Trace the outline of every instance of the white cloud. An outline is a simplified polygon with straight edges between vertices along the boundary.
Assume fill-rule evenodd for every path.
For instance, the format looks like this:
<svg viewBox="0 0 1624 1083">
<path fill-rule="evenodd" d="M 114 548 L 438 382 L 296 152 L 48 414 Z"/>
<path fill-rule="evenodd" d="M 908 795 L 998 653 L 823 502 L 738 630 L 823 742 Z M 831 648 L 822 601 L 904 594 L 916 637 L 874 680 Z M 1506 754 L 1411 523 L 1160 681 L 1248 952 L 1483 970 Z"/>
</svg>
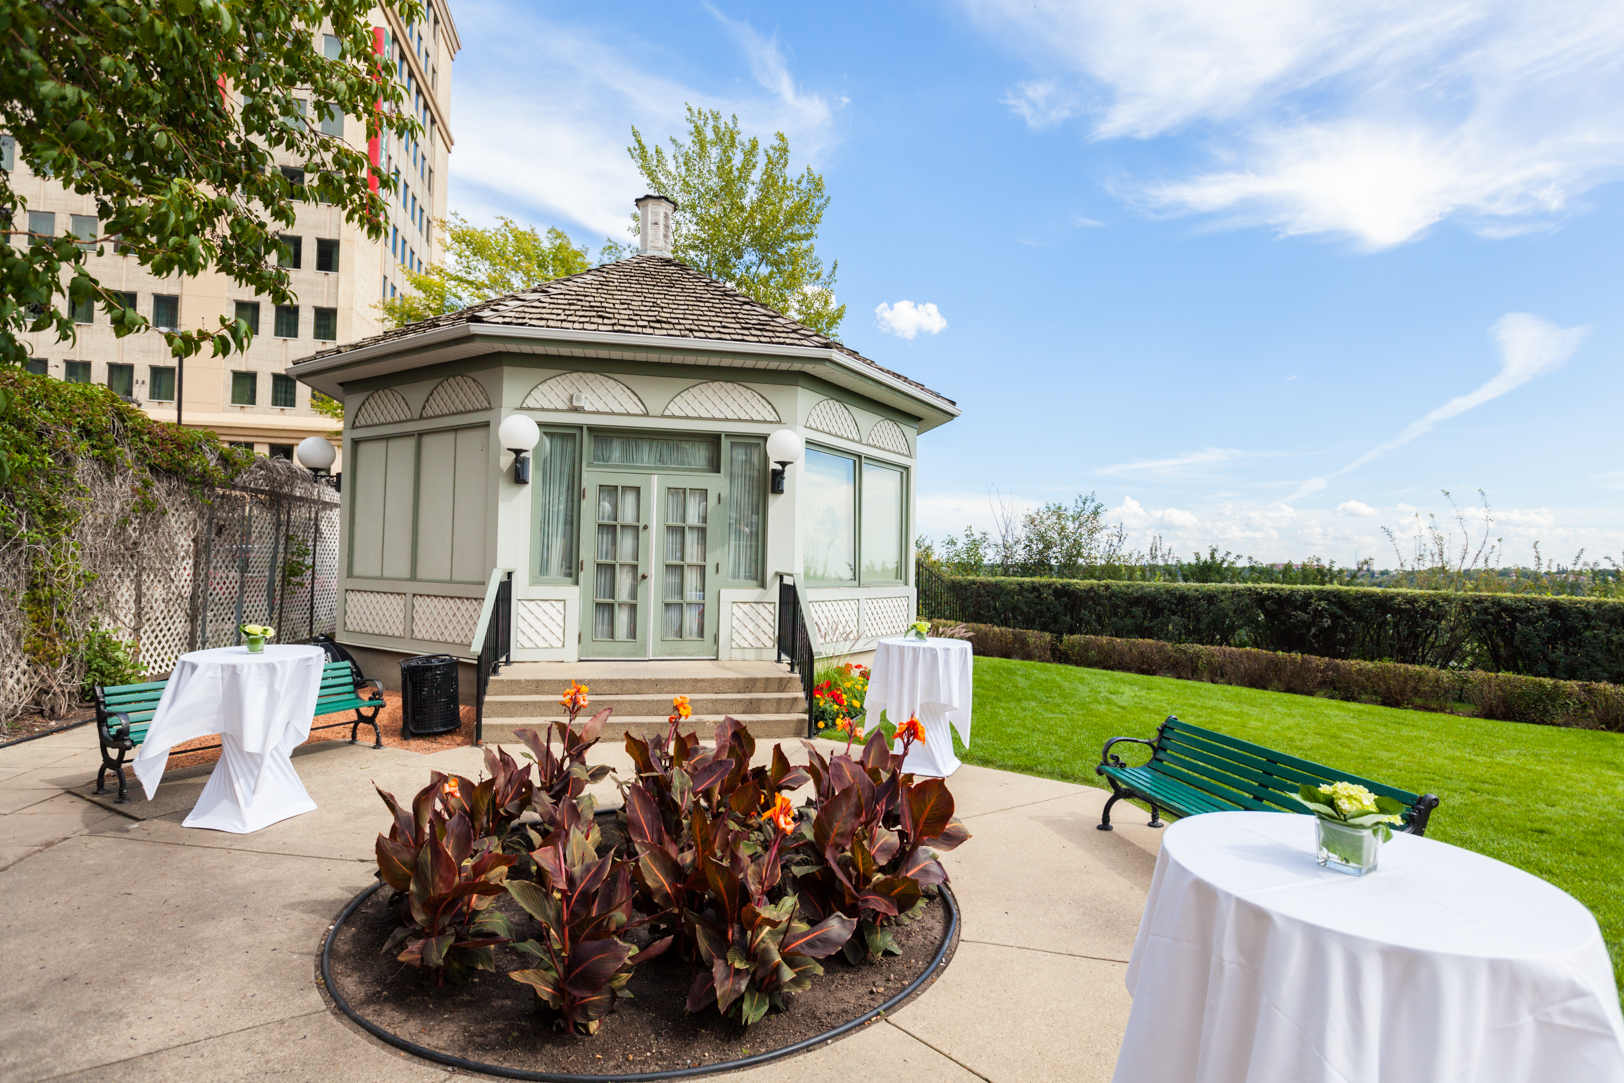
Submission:
<svg viewBox="0 0 1624 1083">
<path fill-rule="evenodd" d="M 1156 509 L 1145 508 L 1130 496 L 1125 496 L 1121 506 L 1108 512 L 1108 517 L 1121 523 L 1130 530 L 1142 530 L 1146 528 L 1159 526 L 1179 528 L 1192 528 L 1198 526 L 1199 520 L 1193 513 L 1176 508 Z"/>
<path fill-rule="evenodd" d="M 875 308 L 877 326 L 884 332 L 911 340 L 919 333 L 937 334 L 947 327 L 947 322 L 934 303 L 915 304 L 908 300 L 900 300 L 894 305 L 882 303 Z"/>
<path fill-rule="evenodd" d="M 1454 398 L 1415 421 L 1396 437 L 1374 447 L 1352 462 L 1331 474 L 1306 480 L 1287 501 L 1324 489 L 1331 478 L 1350 472 L 1430 431 L 1438 422 L 1451 418 L 1511 391 L 1539 375 L 1558 367 L 1568 359 L 1588 332 L 1588 327 L 1561 328 L 1534 315 L 1513 312 L 1501 317 L 1489 330 L 1501 354 L 1501 372 L 1473 391 Z"/>
<path fill-rule="evenodd" d="M 1350 500 L 1344 502 L 1336 507 L 1335 514 L 1342 517 L 1368 517 L 1378 515 L 1377 510 L 1369 505 L 1356 500 Z"/>
<path fill-rule="evenodd" d="M 1260 453 L 1232 449 L 1208 448 L 1203 450 L 1185 453 L 1173 457 L 1156 460 L 1143 460 L 1111 465 L 1098 469 L 1097 473 L 1107 475 L 1134 473 L 1161 475 L 1198 473 L 1202 471 L 1187 469 L 1217 465 L 1243 459 L 1259 457 Z"/>
<path fill-rule="evenodd" d="M 1387 0 L 1331 5 L 1311 0 L 1037 0 L 963 0 L 984 22 L 1030 56 L 1039 74 L 1004 99 L 1033 128 L 1086 114 L 1093 139 L 1144 139 L 1198 130 L 1214 161 L 1155 183 L 1136 183 L 1123 194 L 1149 206 L 1176 212 L 1217 213 L 1289 233 L 1341 233 L 1374 248 L 1401 243 L 1448 216 L 1461 216 L 1487 237 L 1518 233 L 1558 217 L 1588 188 L 1624 174 L 1624 113 L 1615 105 L 1624 91 L 1624 7 L 1611 0 L 1579 0 L 1557 5 L 1529 0 L 1448 0 L 1431 6 Z"/>
<path fill-rule="evenodd" d="M 550 22 L 536 9 L 495 6 L 458 10 L 459 29 L 466 44 L 478 39 L 482 64 L 460 63 L 454 83 L 454 151 L 451 158 L 452 207 L 478 223 L 499 215 L 576 224 L 596 238 L 626 239 L 633 199 L 644 192 L 644 183 L 626 151 L 634 124 L 649 141 L 662 142 L 670 135 L 685 135 L 684 103 L 718 109 L 726 116 L 737 114 L 746 133 L 764 136 L 784 130 L 799 163 L 816 162 L 834 145 L 837 134 L 828 103 L 796 83 L 779 43 L 716 13 L 723 29 L 737 44 L 754 81 L 723 97 L 651 72 L 674 67 L 660 56 L 660 44 L 631 38 L 602 40 Z M 537 92 L 536 72 L 548 72 L 545 93 Z"/>
</svg>

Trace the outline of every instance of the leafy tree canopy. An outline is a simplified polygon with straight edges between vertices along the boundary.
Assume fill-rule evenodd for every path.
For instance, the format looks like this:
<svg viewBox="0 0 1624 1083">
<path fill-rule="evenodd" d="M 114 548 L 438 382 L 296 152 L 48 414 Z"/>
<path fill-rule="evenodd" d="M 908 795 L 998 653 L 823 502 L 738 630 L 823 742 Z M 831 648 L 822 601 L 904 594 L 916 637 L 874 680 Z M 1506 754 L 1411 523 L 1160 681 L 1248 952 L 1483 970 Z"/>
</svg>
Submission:
<svg viewBox="0 0 1624 1083">
<path fill-rule="evenodd" d="M 816 235 L 829 200 L 822 177 L 808 166 L 799 176 L 790 176 L 788 139 L 779 131 L 765 148 L 757 138 L 743 139 L 736 115 L 725 122 L 719 111 L 687 108 L 689 142 L 671 137 L 669 153 L 657 144 L 650 146 L 634 126 L 630 154 L 652 191 L 674 198 L 680 207 L 673 224 L 673 254 L 677 259 L 821 333 L 834 338 L 847 306 L 835 304 L 834 289 L 838 260 L 826 269 L 815 251 Z"/>
<path fill-rule="evenodd" d="M 148 322 L 106 288 L 87 265 L 87 249 L 104 252 L 114 243 L 154 275 L 220 273 L 277 303 L 295 303 L 286 271 L 277 267 L 277 234 L 295 223 L 296 197 L 327 201 L 375 239 L 384 235 L 385 203 L 369 186 L 367 156 L 318 124 L 324 117 L 364 118 L 365 132 L 419 135 L 421 124 L 401 110 L 405 92 L 376 63 L 368 0 L 84 0 L 72 3 L 0 0 L 0 130 L 14 137 L 16 159 L 94 201 L 99 222 L 97 237 L 31 237 L 10 174 L 0 174 L 0 230 L 25 242 L 0 245 L 0 363 L 21 363 L 28 353 L 18 334 L 54 329 L 61 340 L 74 338 L 71 305 L 94 302 L 105 310 L 118 337 L 148 329 Z M 251 336 L 245 323 L 222 317 L 218 327 L 163 332 L 173 354 L 185 358 L 211 346 L 216 356 L 245 348 Z M 302 166 L 306 191 L 298 192 L 278 167 L 278 159 Z M 395 0 L 394 9 L 408 23 L 423 17 L 420 0 Z M 323 21 L 337 40 L 336 58 L 327 57 Z"/>
<path fill-rule="evenodd" d="M 405 271 L 410 290 L 379 304 L 386 317 L 398 326 L 458 310 L 474 303 L 513 293 L 546 281 L 588 270 L 591 265 L 586 247 L 576 247 L 562 230 L 550 227 L 543 236 L 533 227 L 522 227 L 508 217 L 499 217 L 497 225 L 481 229 L 453 212 L 449 222 L 441 222 L 444 252 L 450 261 L 433 264 L 423 272 Z"/>
</svg>

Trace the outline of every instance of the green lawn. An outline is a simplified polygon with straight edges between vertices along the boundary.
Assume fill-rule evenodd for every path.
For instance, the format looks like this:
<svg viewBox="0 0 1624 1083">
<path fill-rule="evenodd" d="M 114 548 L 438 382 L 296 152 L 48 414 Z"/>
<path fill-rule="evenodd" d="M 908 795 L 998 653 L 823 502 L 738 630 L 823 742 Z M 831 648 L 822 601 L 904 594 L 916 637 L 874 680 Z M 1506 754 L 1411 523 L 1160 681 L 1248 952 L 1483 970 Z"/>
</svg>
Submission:
<svg viewBox="0 0 1624 1083">
<path fill-rule="evenodd" d="M 1541 876 L 1580 899 L 1597 916 L 1624 988 L 1624 838 L 1624 735 L 1457 717 L 1235 687 L 979 656 L 975 661 L 974 746 L 957 752 L 968 763 L 1104 787 L 1094 772 L 1104 741 L 1119 734 L 1152 739 L 1156 726 L 1168 715 L 1272 748 L 1443 800 L 1429 822 L 1428 837 L 1477 851 Z M 1114 819 L 1146 815 L 1118 805 Z"/>
</svg>

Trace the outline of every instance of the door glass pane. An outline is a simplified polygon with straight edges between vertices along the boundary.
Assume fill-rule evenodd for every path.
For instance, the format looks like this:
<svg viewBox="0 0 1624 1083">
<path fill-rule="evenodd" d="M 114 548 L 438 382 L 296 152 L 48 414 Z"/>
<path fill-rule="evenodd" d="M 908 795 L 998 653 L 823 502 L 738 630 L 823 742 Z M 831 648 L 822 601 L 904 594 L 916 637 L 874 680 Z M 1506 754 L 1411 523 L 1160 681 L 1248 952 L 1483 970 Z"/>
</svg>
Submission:
<svg viewBox="0 0 1624 1083">
<path fill-rule="evenodd" d="M 689 527 L 687 531 L 687 546 L 686 561 L 704 563 L 706 557 L 706 530 L 702 527 Z"/>
<path fill-rule="evenodd" d="M 597 547 L 596 556 L 598 560 L 613 561 L 615 554 L 615 547 L 617 528 L 611 525 L 604 525 L 600 524 L 597 529 Z"/>
<path fill-rule="evenodd" d="M 683 639 L 702 639 L 704 635 L 704 604 L 689 604 L 684 607 L 684 616 Z"/>
<path fill-rule="evenodd" d="M 596 571 L 595 595 L 596 599 L 613 599 L 615 586 L 615 566 L 611 564 L 598 564 Z"/>
<path fill-rule="evenodd" d="M 686 490 L 678 488 L 668 488 L 667 493 L 667 512 L 666 516 L 667 522 L 682 523 L 685 515 L 684 509 Z"/>
<path fill-rule="evenodd" d="M 597 519 L 601 521 L 616 521 L 618 517 L 618 487 L 612 486 L 599 486 Z"/>
<path fill-rule="evenodd" d="M 637 638 L 637 601 L 642 568 L 641 529 L 637 522 L 641 499 L 640 486 L 599 485 L 596 505 L 598 521 L 596 530 L 594 586 L 596 603 L 593 616 L 594 638 L 634 642 Z"/>
<path fill-rule="evenodd" d="M 617 564 L 617 591 L 614 597 L 623 601 L 635 601 L 638 579 L 637 565 L 633 564 Z"/>
<path fill-rule="evenodd" d="M 689 601 L 703 602 L 705 598 L 705 569 L 703 565 L 688 565 L 685 572 L 684 587 L 684 598 Z"/>
<path fill-rule="evenodd" d="M 862 576 L 864 581 L 900 581 L 902 577 L 903 533 L 903 476 L 901 471 L 866 461 L 863 466 L 862 517 Z"/>
<path fill-rule="evenodd" d="M 670 601 L 678 601 L 682 600 L 684 569 L 683 564 L 666 564 L 665 570 L 663 598 Z"/>
<path fill-rule="evenodd" d="M 620 544 L 618 558 L 623 561 L 637 561 L 639 556 L 639 528 L 635 526 L 622 526 L 620 530 Z"/>
<path fill-rule="evenodd" d="M 708 490 L 704 489 L 689 490 L 688 505 L 689 516 L 686 522 L 703 525 L 707 522 L 708 500 Z"/>
<path fill-rule="evenodd" d="M 668 526 L 666 528 L 666 543 L 664 559 L 671 561 L 682 561 L 684 557 L 684 528 L 680 526 Z"/>
<path fill-rule="evenodd" d="M 623 604 L 618 607 L 620 619 L 617 626 L 617 638 L 622 640 L 633 641 L 637 640 L 636 627 L 636 614 L 637 606 L 633 604 Z"/>
<path fill-rule="evenodd" d="M 614 630 L 613 621 L 615 606 L 609 603 L 596 603 L 594 610 L 594 617 L 593 634 L 595 639 L 602 640 L 612 640 L 614 636 Z"/>
<path fill-rule="evenodd" d="M 640 521 L 640 487 L 625 486 L 621 488 L 620 493 L 621 508 L 620 521 L 628 523 L 636 523 Z"/>
<path fill-rule="evenodd" d="M 764 488 L 762 469 L 764 455 L 762 444 L 735 442 L 730 445 L 730 494 L 726 503 L 728 534 L 728 579 L 738 581 L 759 581 L 761 577 L 761 510 Z"/>
<path fill-rule="evenodd" d="M 666 639 L 683 639 L 682 629 L 683 605 L 679 603 L 668 603 L 663 606 L 663 621 L 662 636 Z"/>
<path fill-rule="evenodd" d="M 805 573 L 813 581 L 850 582 L 856 579 L 855 554 L 855 460 L 807 447 L 799 485 L 805 501 Z"/>
</svg>

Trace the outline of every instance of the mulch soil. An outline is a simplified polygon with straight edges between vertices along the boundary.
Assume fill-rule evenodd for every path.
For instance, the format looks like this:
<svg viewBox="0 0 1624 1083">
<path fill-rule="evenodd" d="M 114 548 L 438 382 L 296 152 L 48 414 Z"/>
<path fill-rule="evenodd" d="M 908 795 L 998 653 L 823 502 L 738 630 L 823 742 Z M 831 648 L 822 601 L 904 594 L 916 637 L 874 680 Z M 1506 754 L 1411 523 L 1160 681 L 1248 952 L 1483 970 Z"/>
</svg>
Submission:
<svg viewBox="0 0 1624 1083">
<path fill-rule="evenodd" d="M 0 729 L 0 745 L 42 734 L 95 718 L 94 706 L 82 705 L 72 709 L 62 717 L 48 717 L 32 709 L 12 719 Z"/>
<path fill-rule="evenodd" d="M 903 954 L 853 967 L 838 953 L 822 961 L 824 972 L 806 992 L 786 994 L 787 1011 L 772 1013 L 747 1029 L 712 1009 L 689 1015 L 684 1006 L 695 970 L 673 950 L 635 970 L 627 987 L 635 996 L 621 1000 L 592 1036 L 558 1029 L 559 1016 L 540 1003 L 531 988 L 506 977 L 507 972 L 534 966 L 533 957 L 497 946 L 495 973 L 479 971 L 465 987 L 435 987 L 429 977 L 379 951 L 399 922 L 388 900 L 395 893 L 385 886 L 357 908 L 335 937 L 332 954 L 333 983 L 362 1018 L 418 1045 L 482 1063 L 539 1072 L 611 1075 L 702 1067 L 784 1047 L 832 1029 L 871 1010 L 897 994 L 927 968 L 948 929 L 945 903 L 934 899 L 919 919 L 896 930 L 895 938 Z M 538 923 L 504 895 L 495 903 L 507 913 L 521 939 L 541 935 Z M 616 844 L 609 822 L 604 823 L 605 845 Z M 641 945 L 641 929 L 627 937 Z"/>
</svg>

